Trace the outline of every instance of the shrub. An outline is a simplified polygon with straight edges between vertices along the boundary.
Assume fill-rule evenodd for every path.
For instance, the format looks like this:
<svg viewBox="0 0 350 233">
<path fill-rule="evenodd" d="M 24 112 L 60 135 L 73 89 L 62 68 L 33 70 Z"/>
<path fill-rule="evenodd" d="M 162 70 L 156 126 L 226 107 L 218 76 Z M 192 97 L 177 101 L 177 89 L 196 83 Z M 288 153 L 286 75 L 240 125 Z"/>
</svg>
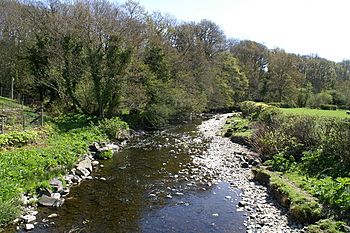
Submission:
<svg viewBox="0 0 350 233">
<path fill-rule="evenodd" d="M 106 151 L 102 151 L 97 154 L 98 159 L 109 159 L 113 157 L 113 151 L 111 150 L 104 150 Z"/>
<path fill-rule="evenodd" d="M 127 123 L 123 121 L 118 117 L 114 117 L 116 118 L 109 119 L 105 119 L 99 122 L 98 125 L 98 129 L 99 129 L 109 136 L 108 137 L 112 140 L 117 140 L 126 138 L 129 134 L 129 127 Z"/>
<path fill-rule="evenodd" d="M 337 110 L 337 105 L 323 104 L 321 104 L 320 107 L 320 109 L 325 110 Z"/>
<path fill-rule="evenodd" d="M 0 134 L 0 147 L 16 146 L 17 147 L 25 145 L 34 141 L 35 141 L 38 135 L 38 134 L 36 131 L 32 130 L 28 131 L 15 131 L 4 134 Z"/>
<path fill-rule="evenodd" d="M 242 113 L 244 117 L 249 117 L 253 119 L 255 119 L 259 116 L 260 112 L 264 110 L 265 108 L 270 107 L 270 106 L 264 103 L 258 103 L 251 101 L 243 101 L 245 102 L 240 103 L 239 108 Z"/>
<path fill-rule="evenodd" d="M 347 228 L 345 223 L 340 221 L 336 221 L 329 219 L 323 219 L 309 226 L 308 227 L 307 232 L 310 233 L 338 233 L 345 232 L 349 229 L 346 230 L 346 227 Z"/>
</svg>

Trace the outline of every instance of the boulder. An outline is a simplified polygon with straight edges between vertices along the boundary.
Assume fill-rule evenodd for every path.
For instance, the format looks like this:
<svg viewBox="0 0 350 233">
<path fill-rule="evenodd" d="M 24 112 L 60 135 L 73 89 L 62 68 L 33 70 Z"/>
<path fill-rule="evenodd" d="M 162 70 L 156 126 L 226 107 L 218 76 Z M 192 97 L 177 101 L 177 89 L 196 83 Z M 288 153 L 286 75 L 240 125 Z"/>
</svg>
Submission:
<svg viewBox="0 0 350 233">
<path fill-rule="evenodd" d="M 50 207 L 58 207 L 62 205 L 64 201 L 63 199 L 59 199 L 52 197 L 50 197 L 46 195 L 42 195 L 39 199 L 38 203 L 43 206 Z"/>
<path fill-rule="evenodd" d="M 63 190 L 63 186 L 62 181 L 61 182 L 58 178 L 54 178 L 49 181 L 49 182 L 51 186 L 55 191 L 59 192 Z"/>
<path fill-rule="evenodd" d="M 80 171 L 85 169 L 89 171 L 90 172 L 92 172 L 92 168 L 91 161 L 92 163 L 91 159 L 87 158 L 79 162 L 76 166 L 76 170 L 79 171 L 80 169 Z"/>
<path fill-rule="evenodd" d="M 27 223 L 34 222 L 36 220 L 36 216 L 32 215 L 26 215 L 21 217 L 24 222 Z"/>
<path fill-rule="evenodd" d="M 100 145 L 96 142 L 92 143 L 89 147 L 89 150 L 93 152 L 95 152 L 99 151 L 100 147 Z"/>
</svg>

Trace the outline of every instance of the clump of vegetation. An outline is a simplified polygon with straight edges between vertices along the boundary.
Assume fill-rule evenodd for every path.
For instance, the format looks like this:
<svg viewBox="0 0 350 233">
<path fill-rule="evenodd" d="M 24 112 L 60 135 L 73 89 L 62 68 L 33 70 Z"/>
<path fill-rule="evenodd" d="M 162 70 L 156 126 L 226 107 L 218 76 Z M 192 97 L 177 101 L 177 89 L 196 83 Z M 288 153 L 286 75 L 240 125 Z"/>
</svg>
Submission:
<svg viewBox="0 0 350 233">
<path fill-rule="evenodd" d="M 35 141 L 36 140 L 38 136 L 38 132 L 34 130 L 29 130 L 27 131 L 12 131 L 4 134 L 0 134 L 0 146 L 1 148 L 10 147 L 18 147 L 23 146 L 30 143 Z"/>
<path fill-rule="evenodd" d="M 318 202 L 318 200 L 296 186 L 287 179 L 280 174 L 268 171 L 264 169 L 255 169 L 254 172 L 256 177 L 267 177 L 267 180 L 264 181 L 272 190 L 276 197 L 285 205 L 289 208 L 289 213 L 293 219 L 299 222 L 306 223 L 310 223 L 314 222 L 318 220 L 322 217 L 322 206 Z"/>
<path fill-rule="evenodd" d="M 109 159 L 113 157 L 113 151 L 111 150 L 107 150 L 99 152 L 97 154 L 98 159 Z"/>
<path fill-rule="evenodd" d="M 98 129 L 105 133 L 111 140 L 116 140 L 123 139 L 129 135 L 129 127 L 127 123 L 123 121 L 118 117 L 113 117 L 115 118 L 101 120 L 98 124 Z"/>
<path fill-rule="evenodd" d="M 225 126 L 223 128 L 224 136 L 226 137 L 230 137 L 232 141 L 241 143 L 246 144 L 248 145 L 250 141 L 251 135 L 252 137 L 252 130 L 250 126 L 249 125 L 250 121 L 248 119 L 244 119 L 241 117 L 237 116 L 235 117 L 229 118 L 226 122 Z"/>
<path fill-rule="evenodd" d="M 265 165 L 274 172 L 282 172 L 284 175 L 281 181 L 278 174 L 275 176 L 271 175 L 271 184 L 276 186 L 274 188 L 286 194 L 296 201 L 291 201 L 290 213 L 300 221 L 304 221 L 311 216 L 316 216 L 310 218 L 315 220 L 319 211 L 315 201 L 309 202 L 293 198 L 293 188 L 300 188 L 317 198 L 319 202 L 331 208 L 338 218 L 346 218 L 350 213 L 350 164 L 349 160 L 350 156 L 347 146 L 349 145 L 350 125 L 344 116 L 336 115 L 340 113 L 346 114 L 342 111 L 306 109 L 305 113 L 301 113 L 299 109 L 280 109 L 273 107 L 265 107 L 261 110 L 261 104 L 257 103 L 255 108 L 257 112 L 249 113 L 248 117 L 254 116 L 255 121 L 252 141 L 255 148 L 260 153 Z M 287 182 L 295 184 L 290 187 Z M 326 115 L 321 114 L 326 111 Z M 331 118 L 329 115 L 336 116 Z M 305 202 L 309 204 L 304 205 Z"/>
<path fill-rule="evenodd" d="M 344 222 L 340 221 L 335 221 L 331 219 L 323 219 L 309 226 L 308 227 L 307 232 L 310 233 L 336 233 L 349 232 L 349 229 Z"/>
<path fill-rule="evenodd" d="M 128 129 L 127 124 L 118 119 L 106 120 L 97 125 L 94 124 L 89 117 L 79 116 L 64 116 L 52 121 L 53 127 L 47 127 L 40 133 L 47 132 L 46 137 L 42 137 L 42 142 L 36 147 L 25 146 L 20 148 L 13 148 L 6 150 L 0 152 L 0 225 L 4 224 L 17 217 L 20 212 L 20 206 L 19 197 L 22 192 L 32 193 L 38 188 L 44 185 L 50 179 L 64 174 L 71 169 L 81 156 L 87 153 L 88 147 L 92 142 L 99 141 L 108 141 L 107 131 L 117 134 L 119 130 Z M 106 151 L 101 155 L 105 158 L 112 158 L 112 151 Z M 101 125 L 107 122 L 107 129 L 111 129 L 111 131 L 103 129 Z"/>
</svg>

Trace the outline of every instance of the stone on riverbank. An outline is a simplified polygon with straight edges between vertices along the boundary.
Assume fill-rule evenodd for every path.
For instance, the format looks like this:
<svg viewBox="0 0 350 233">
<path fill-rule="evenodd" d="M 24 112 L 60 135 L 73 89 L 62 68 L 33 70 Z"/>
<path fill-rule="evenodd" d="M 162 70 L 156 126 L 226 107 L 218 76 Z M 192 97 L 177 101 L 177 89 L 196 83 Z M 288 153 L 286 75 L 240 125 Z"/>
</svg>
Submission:
<svg viewBox="0 0 350 233">
<path fill-rule="evenodd" d="M 59 199 L 52 197 L 50 197 L 46 195 L 42 195 L 39 199 L 38 203 L 43 206 L 50 207 L 59 207 L 63 204 L 64 200 L 63 199 Z"/>
</svg>

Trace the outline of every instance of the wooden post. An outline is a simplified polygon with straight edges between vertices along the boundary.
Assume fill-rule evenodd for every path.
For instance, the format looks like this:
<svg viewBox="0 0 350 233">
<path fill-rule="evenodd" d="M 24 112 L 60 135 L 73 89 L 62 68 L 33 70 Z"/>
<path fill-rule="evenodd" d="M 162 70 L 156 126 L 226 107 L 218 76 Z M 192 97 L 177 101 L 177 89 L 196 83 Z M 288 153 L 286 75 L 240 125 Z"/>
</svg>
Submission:
<svg viewBox="0 0 350 233">
<path fill-rule="evenodd" d="M 42 102 L 41 107 L 41 112 L 40 110 L 41 118 L 41 127 L 43 127 L 44 123 L 44 111 L 43 113 L 44 107 Z"/>
<path fill-rule="evenodd" d="M 25 117 L 24 104 L 24 100 L 22 100 L 22 120 L 23 132 L 25 129 Z"/>
<path fill-rule="evenodd" d="M 5 125 L 5 117 L 1 116 L 2 121 L 1 126 L 1 134 L 4 134 L 5 128 L 4 123 Z"/>
<path fill-rule="evenodd" d="M 14 77 L 12 77 L 11 86 L 11 99 L 14 99 Z"/>
</svg>

